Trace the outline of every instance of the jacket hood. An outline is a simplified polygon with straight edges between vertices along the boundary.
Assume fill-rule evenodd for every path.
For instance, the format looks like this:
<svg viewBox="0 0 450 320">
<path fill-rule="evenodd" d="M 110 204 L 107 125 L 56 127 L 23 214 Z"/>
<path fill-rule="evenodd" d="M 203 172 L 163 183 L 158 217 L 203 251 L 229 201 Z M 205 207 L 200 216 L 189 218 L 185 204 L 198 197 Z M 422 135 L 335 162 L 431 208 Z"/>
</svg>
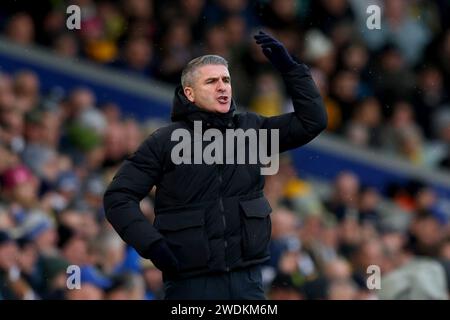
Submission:
<svg viewBox="0 0 450 320">
<path fill-rule="evenodd" d="M 173 106 L 172 110 L 171 117 L 172 122 L 187 120 L 191 122 L 196 121 L 201 121 L 210 125 L 208 126 L 219 128 L 234 128 L 233 118 L 236 107 L 233 98 L 231 101 L 230 110 L 226 113 L 215 113 L 204 110 L 200 108 L 196 105 L 188 100 L 184 93 L 181 85 L 176 87 L 173 102 Z"/>
</svg>

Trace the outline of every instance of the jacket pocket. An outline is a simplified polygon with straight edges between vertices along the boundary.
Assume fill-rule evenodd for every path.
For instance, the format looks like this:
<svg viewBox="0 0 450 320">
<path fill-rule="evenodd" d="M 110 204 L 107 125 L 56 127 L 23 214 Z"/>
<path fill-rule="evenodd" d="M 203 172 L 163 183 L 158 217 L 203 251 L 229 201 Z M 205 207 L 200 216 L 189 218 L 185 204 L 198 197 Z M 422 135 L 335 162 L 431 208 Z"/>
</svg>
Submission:
<svg viewBox="0 0 450 320">
<path fill-rule="evenodd" d="M 165 213 L 156 216 L 154 224 L 155 228 L 162 234 L 178 260 L 180 267 L 180 271 L 187 271 L 192 269 L 203 268 L 207 266 L 210 255 L 207 235 L 205 231 L 205 219 L 203 210 L 194 210 L 190 211 L 173 213 Z"/>
<path fill-rule="evenodd" d="M 243 257 L 246 260 L 263 258 L 269 255 L 269 249 L 268 244 L 270 240 L 271 232 L 271 225 L 270 214 L 272 211 L 270 205 L 265 197 L 256 198 L 256 199 L 241 201 L 240 200 L 242 229 L 241 228 Z"/>
</svg>

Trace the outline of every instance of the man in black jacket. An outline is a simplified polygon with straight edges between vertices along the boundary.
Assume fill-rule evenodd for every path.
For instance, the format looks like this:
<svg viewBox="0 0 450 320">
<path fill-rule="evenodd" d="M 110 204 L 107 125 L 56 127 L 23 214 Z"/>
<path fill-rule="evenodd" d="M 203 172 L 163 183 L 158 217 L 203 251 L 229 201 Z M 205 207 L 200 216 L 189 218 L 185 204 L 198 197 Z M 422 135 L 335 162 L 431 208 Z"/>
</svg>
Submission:
<svg viewBox="0 0 450 320">
<path fill-rule="evenodd" d="M 241 163 L 222 161 L 212 164 L 174 160 L 174 148 L 178 146 L 174 133 L 183 130 L 193 136 L 192 146 L 199 141 L 194 130 L 198 124 L 205 130 L 214 129 L 216 134 L 223 135 L 230 130 L 277 130 L 279 136 L 278 145 L 279 153 L 299 147 L 315 138 L 326 127 L 327 117 L 321 98 L 307 67 L 294 61 L 280 42 L 261 31 L 255 38 L 269 60 L 281 74 L 294 105 L 294 112 L 272 117 L 264 117 L 250 112 L 235 114 L 231 83 L 226 60 L 218 56 L 208 55 L 193 59 L 183 71 L 181 85 L 176 89 L 171 118 L 173 123 L 156 131 L 146 139 L 135 153 L 124 162 L 105 193 L 104 202 L 107 219 L 126 243 L 134 247 L 142 257 L 150 259 L 163 272 L 166 299 L 264 299 L 261 275 L 259 266 L 269 259 L 269 243 L 271 231 L 270 206 L 263 194 L 264 179 L 260 171 L 262 164 Z M 149 192 L 156 185 L 155 206 L 155 220 L 152 226 L 139 209 L 139 203 Z M 253 150 L 253 146 L 245 143 L 234 150 L 234 157 Z M 180 154 L 183 159 L 191 160 L 197 156 L 193 154 Z M 201 144 L 202 152 L 209 143 L 203 140 Z M 268 150 L 274 147 L 268 143 Z M 199 150 L 194 147 L 185 150 Z"/>
</svg>

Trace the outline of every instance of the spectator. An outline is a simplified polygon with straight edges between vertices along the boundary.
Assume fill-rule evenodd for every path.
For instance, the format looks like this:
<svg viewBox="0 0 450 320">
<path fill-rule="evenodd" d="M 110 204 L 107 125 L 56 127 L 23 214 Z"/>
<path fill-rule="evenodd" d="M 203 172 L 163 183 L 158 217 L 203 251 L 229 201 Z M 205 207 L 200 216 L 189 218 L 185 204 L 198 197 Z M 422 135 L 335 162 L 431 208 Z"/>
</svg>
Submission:
<svg viewBox="0 0 450 320">
<path fill-rule="evenodd" d="M 81 284 L 80 289 L 66 289 L 66 298 L 69 300 L 102 300 L 105 296 L 105 291 L 112 286 L 111 280 L 105 277 L 94 267 L 90 265 L 87 265 L 81 268 Z"/>
<path fill-rule="evenodd" d="M 379 147 L 381 144 L 381 122 L 382 118 L 380 105 L 376 98 L 372 97 L 373 98 L 367 98 L 359 103 L 356 107 L 350 120 L 347 125 L 346 132 L 347 140 L 356 146 L 367 147 Z"/>
<path fill-rule="evenodd" d="M 381 299 L 392 299 L 415 300 L 431 299 L 434 300 L 448 299 L 448 291 L 445 270 L 437 261 L 429 258 L 415 257 L 409 248 L 405 247 L 402 251 L 399 258 L 400 262 L 396 269 L 382 276 L 381 289 L 379 293 Z"/>
<path fill-rule="evenodd" d="M 5 32 L 7 37 L 12 41 L 20 45 L 25 46 L 33 44 L 35 33 L 35 29 L 33 21 L 30 15 L 26 13 L 19 13 L 9 18 L 7 23 Z"/>
<path fill-rule="evenodd" d="M 135 73 L 135 74 L 148 77 L 153 75 L 154 72 L 153 67 L 154 61 L 153 46 L 144 36 L 126 39 L 123 50 L 119 59 L 111 64 L 112 66 L 120 68 L 127 72 Z"/>
<path fill-rule="evenodd" d="M 432 132 L 435 127 L 432 121 L 449 101 L 448 95 L 444 89 L 443 77 L 440 71 L 434 67 L 430 66 L 425 68 L 419 73 L 418 86 L 418 90 L 416 90 L 414 97 L 414 109 L 417 122 L 423 130 L 426 137 L 429 139 L 436 137 L 436 132 Z"/>
<path fill-rule="evenodd" d="M 414 116 L 412 107 L 408 102 L 400 101 L 393 106 L 393 113 L 386 127 L 383 131 L 384 132 L 383 143 L 385 149 L 393 154 L 397 154 L 413 163 L 419 164 L 423 162 L 423 138 L 421 130 L 414 121 Z"/>
<path fill-rule="evenodd" d="M 384 1 L 384 18 L 379 32 L 365 32 L 363 39 L 371 49 L 379 49 L 389 41 L 392 41 L 399 49 L 409 65 L 415 65 L 421 57 L 423 51 L 425 46 L 430 40 L 431 33 L 427 26 L 422 23 L 418 17 L 413 17 L 408 9 L 410 5 L 404 0 Z"/>
<path fill-rule="evenodd" d="M 170 83 L 174 84 L 178 83 L 180 78 L 183 67 L 192 57 L 192 36 L 189 32 L 188 24 L 185 20 L 181 20 L 174 24 L 172 23 L 168 29 L 167 33 L 162 37 L 162 55 L 160 58 L 160 66 L 158 70 L 158 77 Z"/>
<path fill-rule="evenodd" d="M 14 92 L 16 96 L 16 107 L 20 109 L 23 113 L 27 112 L 31 110 L 38 104 L 39 98 L 39 80 L 36 74 L 32 72 L 28 71 L 21 71 L 16 74 L 14 78 Z"/>
<path fill-rule="evenodd" d="M 4 171 L 2 176 L 3 196 L 10 201 L 10 205 L 14 205 L 15 209 L 15 219 L 24 219 L 25 213 L 21 210 L 32 210 L 37 206 L 38 196 L 38 181 L 28 168 L 22 165 L 16 165 Z"/>
<path fill-rule="evenodd" d="M 358 177 L 353 174 L 349 172 L 342 172 L 336 177 L 335 182 L 333 193 L 328 201 L 326 205 L 328 210 L 336 215 L 338 222 L 348 217 L 357 218 L 358 214 L 357 208 L 357 204 L 359 197 L 359 181 Z"/>
<path fill-rule="evenodd" d="M 70 33 L 61 33 L 53 38 L 52 43 L 52 48 L 56 54 L 62 57 L 71 58 L 76 58 L 80 53 L 80 48 L 77 37 Z"/>
</svg>

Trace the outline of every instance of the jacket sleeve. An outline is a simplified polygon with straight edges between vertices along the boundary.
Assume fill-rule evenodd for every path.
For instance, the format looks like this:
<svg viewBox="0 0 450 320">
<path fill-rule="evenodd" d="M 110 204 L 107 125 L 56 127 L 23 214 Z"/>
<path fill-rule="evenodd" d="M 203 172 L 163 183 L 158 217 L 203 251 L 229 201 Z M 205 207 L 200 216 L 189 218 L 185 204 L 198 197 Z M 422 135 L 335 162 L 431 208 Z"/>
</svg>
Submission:
<svg viewBox="0 0 450 320">
<path fill-rule="evenodd" d="M 145 258 L 149 258 L 147 252 L 151 244 L 163 237 L 153 226 L 149 220 L 145 217 L 140 208 L 140 202 L 150 191 L 157 182 L 162 172 L 161 158 L 162 154 L 157 142 L 155 133 L 146 140 L 145 140 L 134 154 L 124 161 L 105 192 L 104 199 L 105 214 L 107 219 L 116 231 L 125 242 L 135 248 L 138 253 Z"/>
<path fill-rule="evenodd" d="M 280 141 L 279 148 L 279 152 L 281 152 L 296 148 L 309 142 L 327 127 L 327 114 L 321 97 L 319 91 L 312 78 L 308 67 L 303 64 L 299 64 L 290 71 L 282 74 L 283 79 L 289 95 L 291 96 L 294 108 L 293 112 L 271 117 L 263 117 L 262 128 L 267 129 L 279 129 L 279 137 Z"/>
</svg>

